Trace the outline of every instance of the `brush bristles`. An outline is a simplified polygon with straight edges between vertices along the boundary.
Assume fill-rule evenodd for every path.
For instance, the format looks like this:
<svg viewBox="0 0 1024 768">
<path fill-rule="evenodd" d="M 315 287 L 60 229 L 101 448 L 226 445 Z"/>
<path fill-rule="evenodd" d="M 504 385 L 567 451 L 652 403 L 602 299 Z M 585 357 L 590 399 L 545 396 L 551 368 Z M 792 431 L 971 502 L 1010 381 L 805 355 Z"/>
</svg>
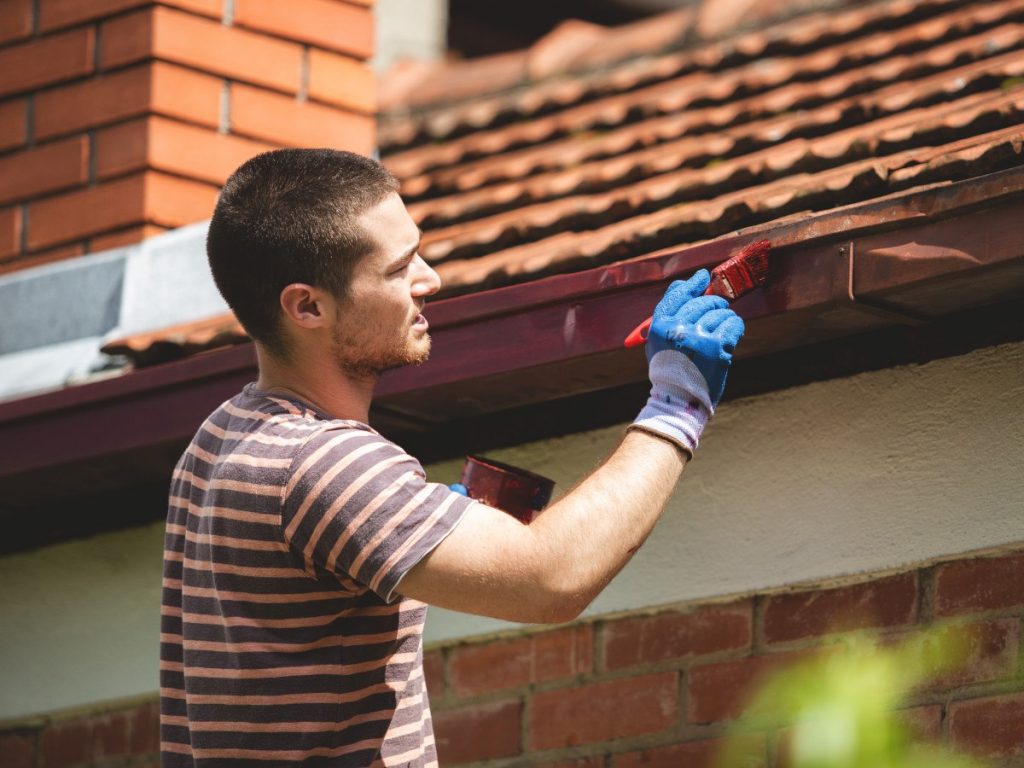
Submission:
<svg viewBox="0 0 1024 768">
<path fill-rule="evenodd" d="M 723 267 L 727 266 L 732 262 L 740 262 L 750 275 L 751 283 L 756 286 L 764 284 L 767 278 L 770 247 L 770 240 L 760 240 L 747 245 L 734 257 L 725 263 Z"/>
<path fill-rule="evenodd" d="M 738 298 L 754 288 L 764 284 L 767 280 L 770 245 L 769 240 L 761 240 L 749 244 L 733 257 L 712 270 L 712 282 L 708 292 L 724 296 L 731 300 Z"/>
</svg>

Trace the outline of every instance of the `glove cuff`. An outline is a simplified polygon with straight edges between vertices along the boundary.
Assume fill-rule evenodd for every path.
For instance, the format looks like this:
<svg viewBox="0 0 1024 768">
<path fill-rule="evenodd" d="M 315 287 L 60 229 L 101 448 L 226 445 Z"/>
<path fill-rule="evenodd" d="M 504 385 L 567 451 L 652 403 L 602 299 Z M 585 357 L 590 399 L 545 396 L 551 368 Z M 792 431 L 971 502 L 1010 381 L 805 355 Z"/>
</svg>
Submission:
<svg viewBox="0 0 1024 768">
<path fill-rule="evenodd" d="M 654 355 L 650 363 L 651 393 L 646 405 L 630 427 L 654 433 L 673 442 L 692 455 L 698 444 L 701 433 L 714 412 L 706 381 L 696 366 L 685 354 L 666 349 Z"/>
</svg>

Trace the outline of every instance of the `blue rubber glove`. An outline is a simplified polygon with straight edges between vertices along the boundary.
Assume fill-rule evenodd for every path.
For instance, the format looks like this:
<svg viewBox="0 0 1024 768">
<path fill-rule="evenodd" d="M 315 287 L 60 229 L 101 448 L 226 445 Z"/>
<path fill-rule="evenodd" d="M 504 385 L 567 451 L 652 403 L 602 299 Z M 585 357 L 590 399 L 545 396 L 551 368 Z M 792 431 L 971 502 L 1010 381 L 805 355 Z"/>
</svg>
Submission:
<svg viewBox="0 0 1024 768">
<path fill-rule="evenodd" d="M 468 490 L 466 486 L 460 483 L 450 484 L 449 487 L 450 490 L 463 496 L 468 496 Z"/>
<path fill-rule="evenodd" d="M 646 345 L 646 351 L 649 363 L 657 352 L 672 349 L 682 352 L 692 361 L 705 379 L 712 404 L 717 405 L 724 391 L 726 378 L 734 350 L 745 330 L 744 321 L 729 308 L 727 300 L 718 296 L 703 296 L 710 282 L 710 274 L 702 268 L 688 280 L 673 282 L 655 309 Z"/>
<path fill-rule="evenodd" d="M 701 434 L 722 395 L 733 352 L 744 331 L 743 320 L 728 307 L 728 303 L 723 297 L 702 295 L 710 283 L 710 274 L 702 269 L 688 280 L 673 282 L 655 309 L 646 347 L 652 391 L 647 404 L 632 426 L 670 439 L 692 455 Z"/>
</svg>

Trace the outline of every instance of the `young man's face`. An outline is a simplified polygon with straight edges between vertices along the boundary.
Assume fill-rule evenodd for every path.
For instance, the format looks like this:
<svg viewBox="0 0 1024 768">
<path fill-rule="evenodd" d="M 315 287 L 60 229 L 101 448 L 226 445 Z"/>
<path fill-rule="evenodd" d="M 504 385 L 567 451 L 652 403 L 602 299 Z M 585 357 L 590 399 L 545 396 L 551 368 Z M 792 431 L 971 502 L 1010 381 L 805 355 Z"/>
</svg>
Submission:
<svg viewBox="0 0 1024 768">
<path fill-rule="evenodd" d="M 340 368 L 346 373 L 361 376 L 375 375 L 388 369 L 426 361 L 430 350 L 430 339 L 422 310 L 426 298 L 439 290 L 441 283 L 437 274 L 418 254 L 420 231 L 406 209 L 399 195 L 395 193 L 362 214 L 358 220 L 379 246 L 356 266 L 349 294 L 339 307 L 333 334 L 333 353 Z"/>
</svg>

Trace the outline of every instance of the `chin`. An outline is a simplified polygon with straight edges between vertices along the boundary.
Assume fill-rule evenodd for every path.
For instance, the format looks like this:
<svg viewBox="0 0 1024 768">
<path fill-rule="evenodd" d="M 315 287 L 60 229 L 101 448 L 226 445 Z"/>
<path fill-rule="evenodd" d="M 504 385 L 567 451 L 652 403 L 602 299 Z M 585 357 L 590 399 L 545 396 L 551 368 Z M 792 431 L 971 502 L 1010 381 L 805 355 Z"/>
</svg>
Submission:
<svg viewBox="0 0 1024 768">
<path fill-rule="evenodd" d="M 420 345 L 419 349 L 409 351 L 411 352 L 407 361 L 406 365 L 419 365 L 426 362 L 429 358 L 431 349 L 429 338 L 428 338 L 425 345 Z"/>
<path fill-rule="evenodd" d="M 396 369 L 409 366 L 416 366 L 426 362 L 429 357 L 431 349 L 431 344 L 429 336 L 428 335 L 409 343 L 403 354 L 396 355 L 381 366 L 380 372 Z"/>
<path fill-rule="evenodd" d="M 429 356 L 431 351 L 432 341 L 429 333 L 424 332 L 422 335 L 412 341 L 409 345 L 408 352 L 410 358 L 415 360 L 416 363 L 423 363 Z"/>
</svg>

